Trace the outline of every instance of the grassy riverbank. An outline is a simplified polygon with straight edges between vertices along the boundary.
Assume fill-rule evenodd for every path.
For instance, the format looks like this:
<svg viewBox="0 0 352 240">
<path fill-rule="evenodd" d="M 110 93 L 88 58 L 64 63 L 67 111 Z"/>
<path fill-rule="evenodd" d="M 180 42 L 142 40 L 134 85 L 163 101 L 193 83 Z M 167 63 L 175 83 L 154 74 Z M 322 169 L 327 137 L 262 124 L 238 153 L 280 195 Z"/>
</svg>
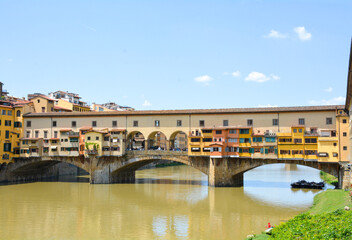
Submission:
<svg viewBox="0 0 352 240">
<path fill-rule="evenodd" d="M 352 224 L 352 211 L 347 211 L 343 210 L 346 205 L 352 208 L 351 196 L 349 196 L 349 192 L 341 190 L 327 190 L 315 196 L 313 206 L 308 211 L 297 216 L 285 223 L 283 223 L 273 229 L 271 236 L 264 234 L 260 234 L 248 239 L 258 240 L 269 239 L 352 239 L 352 230 L 350 227 Z"/>
<path fill-rule="evenodd" d="M 322 171 L 320 171 L 320 176 L 323 181 L 327 183 L 336 187 L 338 186 L 338 179 L 334 176 Z"/>
</svg>

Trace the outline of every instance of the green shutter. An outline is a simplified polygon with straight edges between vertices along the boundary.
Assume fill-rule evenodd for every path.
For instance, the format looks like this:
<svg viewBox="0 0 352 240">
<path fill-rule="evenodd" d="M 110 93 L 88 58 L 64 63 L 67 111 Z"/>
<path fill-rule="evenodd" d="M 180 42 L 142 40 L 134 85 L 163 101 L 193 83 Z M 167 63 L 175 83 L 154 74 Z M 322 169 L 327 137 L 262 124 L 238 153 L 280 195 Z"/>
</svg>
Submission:
<svg viewBox="0 0 352 240">
<path fill-rule="evenodd" d="M 265 154 L 268 154 L 268 149 L 265 149 Z"/>
<path fill-rule="evenodd" d="M 263 150 L 265 149 L 261 148 L 260 151 L 260 152 L 262 155 L 264 151 Z"/>
</svg>

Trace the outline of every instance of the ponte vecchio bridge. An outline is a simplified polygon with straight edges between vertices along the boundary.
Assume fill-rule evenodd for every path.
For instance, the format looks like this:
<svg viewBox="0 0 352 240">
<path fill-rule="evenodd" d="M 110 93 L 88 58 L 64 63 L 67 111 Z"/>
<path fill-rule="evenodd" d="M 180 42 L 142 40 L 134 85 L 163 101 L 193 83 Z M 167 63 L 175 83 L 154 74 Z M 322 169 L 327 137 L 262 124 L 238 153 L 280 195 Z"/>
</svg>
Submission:
<svg viewBox="0 0 352 240">
<path fill-rule="evenodd" d="M 240 109 L 180 110 L 112 112 L 58 113 L 31 113 L 24 116 L 24 129 L 20 144 L 20 156 L 11 163 L 0 167 L 0 181 L 11 181 L 40 178 L 56 174 L 52 169 L 58 163 L 62 162 L 72 164 L 90 173 L 90 183 L 130 183 L 135 181 L 135 171 L 145 165 L 158 160 L 170 160 L 188 165 L 208 175 L 209 186 L 242 186 L 244 172 L 266 164 L 283 163 L 298 164 L 322 170 L 339 178 L 339 186 L 342 187 L 350 182 L 350 175 L 348 153 L 348 117 L 343 106 L 320 106 L 316 107 L 245 108 Z"/>
</svg>

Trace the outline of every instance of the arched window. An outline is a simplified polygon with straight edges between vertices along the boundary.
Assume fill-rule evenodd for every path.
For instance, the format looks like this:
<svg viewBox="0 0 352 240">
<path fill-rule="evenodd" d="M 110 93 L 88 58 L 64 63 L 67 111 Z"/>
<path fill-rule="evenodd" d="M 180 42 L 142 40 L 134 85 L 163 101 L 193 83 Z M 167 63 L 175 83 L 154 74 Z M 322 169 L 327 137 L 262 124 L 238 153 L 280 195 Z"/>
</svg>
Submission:
<svg viewBox="0 0 352 240">
<path fill-rule="evenodd" d="M 18 117 L 22 116 L 21 115 L 21 111 L 19 110 L 17 110 L 16 115 Z"/>
</svg>

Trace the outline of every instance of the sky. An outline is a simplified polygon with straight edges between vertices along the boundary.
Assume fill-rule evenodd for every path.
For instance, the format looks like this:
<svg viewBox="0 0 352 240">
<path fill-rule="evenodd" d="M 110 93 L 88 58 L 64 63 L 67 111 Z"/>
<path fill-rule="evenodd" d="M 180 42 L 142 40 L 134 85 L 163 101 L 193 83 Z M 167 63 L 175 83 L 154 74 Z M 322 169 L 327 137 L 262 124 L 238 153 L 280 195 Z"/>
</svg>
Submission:
<svg viewBox="0 0 352 240">
<path fill-rule="evenodd" d="M 283 106 L 301 106 L 335 104 L 345 104 L 349 56 L 352 33 L 352 1 L 347 0 L 255 1 L 191 1 L 152 1 L 104 1 L 73 0 L 32 1 L 0 0 L 0 80 L 11 96 L 24 97 L 31 93 L 45 93 L 60 90 L 77 93 L 88 103 L 103 103 L 111 101 L 141 110 L 258 107 Z"/>
</svg>

